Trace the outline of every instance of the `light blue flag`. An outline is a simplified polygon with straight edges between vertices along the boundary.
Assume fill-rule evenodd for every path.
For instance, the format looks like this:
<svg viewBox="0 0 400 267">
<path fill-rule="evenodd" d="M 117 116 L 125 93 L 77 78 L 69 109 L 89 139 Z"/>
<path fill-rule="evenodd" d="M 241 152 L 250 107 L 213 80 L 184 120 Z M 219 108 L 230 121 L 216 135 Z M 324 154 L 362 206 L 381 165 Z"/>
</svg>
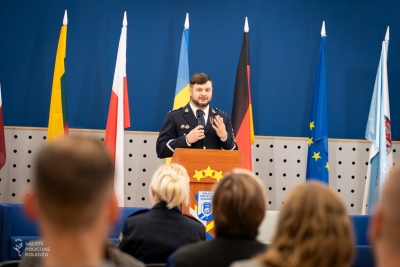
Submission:
<svg viewBox="0 0 400 267">
<path fill-rule="evenodd" d="M 391 126 L 389 100 L 388 89 L 387 64 L 387 58 L 389 39 L 389 28 L 388 26 L 385 39 L 382 43 L 382 48 L 380 60 L 378 67 L 374 88 L 365 135 L 367 139 L 371 141 L 369 160 L 362 210 L 362 214 L 371 214 L 375 203 L 379 200 L 380 192 L 393 164 L 392 142 L 391 135 Z"/>
<path fill-rule="evenodd" d="M 325 60 L 325 43 L 326 39 L 325 28 L 325 23 L 323 23 L 321 34 L 321 39 L 318 64 L 315 81 L 310 124 L 309 123 L 310 133 L 308 143 L 308 151 L 307 164 L 306 179 L 314 179 L 322 181 L 328 184 L 329 182 L 328 144 L 328 125 L 327 102 L 326 83 Z"/>
</svg>

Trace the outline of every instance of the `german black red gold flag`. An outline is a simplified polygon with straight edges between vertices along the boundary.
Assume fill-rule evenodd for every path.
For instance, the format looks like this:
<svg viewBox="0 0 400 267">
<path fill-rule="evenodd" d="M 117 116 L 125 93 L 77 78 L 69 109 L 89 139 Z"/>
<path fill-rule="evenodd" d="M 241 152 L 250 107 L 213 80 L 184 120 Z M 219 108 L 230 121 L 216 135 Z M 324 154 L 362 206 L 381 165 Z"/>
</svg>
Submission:
<svg viewBox="0 0 400 267">
<path fill-rule="evenodd" d="M 242 151 L 242 160 L 241 167 L 252 171 L 252 151 L 251 146 L 254 142 L 254 131 L 252 113 L 252 105 L 250 87 L 250 59 L 248 41 L 248 34 L 249 30 L 247 18 L 246 16 L 244 31 L 243 43 L 242 46 L 237 71 L 233 104 L 232 115 L 232 121 L 234 133 L 236 136 L 236 143 L 238 144 L 238 148 Z"/>
</svg>

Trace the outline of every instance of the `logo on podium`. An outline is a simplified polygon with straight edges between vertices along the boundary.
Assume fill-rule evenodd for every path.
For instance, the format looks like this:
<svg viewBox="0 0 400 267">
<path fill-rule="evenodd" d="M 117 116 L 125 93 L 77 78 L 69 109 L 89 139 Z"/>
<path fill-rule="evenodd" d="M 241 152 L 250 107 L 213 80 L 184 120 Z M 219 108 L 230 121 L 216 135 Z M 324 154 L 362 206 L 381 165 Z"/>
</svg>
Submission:
<svg viewBox="0 0 400 267">
<path fill-rule="evenodd" d="M 198 191 L 197 199 L 198 203 L 198 211 L 197 209 L 198 218 L 203 221 L 211 221 L 213 220 L 212 211 L 212 204 L 213 192 L 211 191 Z"/>
</svg>

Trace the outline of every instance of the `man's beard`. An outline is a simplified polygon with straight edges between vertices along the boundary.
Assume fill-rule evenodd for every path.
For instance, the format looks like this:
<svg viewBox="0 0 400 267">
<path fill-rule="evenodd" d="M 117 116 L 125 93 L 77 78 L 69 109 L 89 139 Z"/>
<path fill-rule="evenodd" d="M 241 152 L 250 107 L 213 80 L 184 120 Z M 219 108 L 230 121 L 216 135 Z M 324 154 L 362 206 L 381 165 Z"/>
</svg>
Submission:
<svg viewBox="0 0 400 267">
<path fill-rule="evenodd" d="M 192 98 L 192 101 L 195 105 L 196 106 L 200 108 L 204 108 L 208 106 L 211 100 L 211 99 L 205 103 L 201 103 L 197 100 Z"/>
</svg>

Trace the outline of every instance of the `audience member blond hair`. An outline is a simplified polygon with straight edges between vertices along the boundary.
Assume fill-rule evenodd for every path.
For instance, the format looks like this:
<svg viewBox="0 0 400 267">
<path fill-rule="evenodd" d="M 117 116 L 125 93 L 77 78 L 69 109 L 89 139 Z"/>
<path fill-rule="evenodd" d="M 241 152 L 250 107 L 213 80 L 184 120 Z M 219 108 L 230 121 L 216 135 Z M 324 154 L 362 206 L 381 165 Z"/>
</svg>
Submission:
<svg viewBox="0 0 400 267">
<path fill-rule="evenodd" d="M 263 255 L 249 261 L 233 264 L 232 267 L 254 267 L 258 266 L 279 267 L 331 267 L 329 266 L 341 267 L 350 266 L 352 260 L 354 249 L 354 240 L 351 222 L 343 203 L 338 194 L 320 182 L 312 181 L 296 186 L 288 195 L 285 199 L 281 212 L 280 212 L 276 231 L 267 251 Z"/>
<path fill-rule="evenodd" d="M 173 164 L 168 164 L 162 165 L 157 169 L 152 178 L 150 185 L 150 194 L 153 204 L 163 201 L 167 203 L 167 207 L 170 209 L 179 206 L 183 203 L 187 204 L 189 196 L 189 178 L 186 169 L 181 165 L 171 163 Z"/>
<path fill-rule="evenodd" d="M 142 211 L 135 213 L 127 218 L 121 234 L 119 248 L 124 251 L 146 263 L 165 263 L 171 253 L 183 245 L 196 242 L 205 239 L 205 226 L 195 219 L 181 214 L 181 204 L 188 202 L 189 192 L 189 178 L 186 170 L 183 166 L 176 164 L 166 164 L 160 166 L 155 172 L 151 181 L 149 193 L 154 205 L 150 211 Z"/>
</svg>

